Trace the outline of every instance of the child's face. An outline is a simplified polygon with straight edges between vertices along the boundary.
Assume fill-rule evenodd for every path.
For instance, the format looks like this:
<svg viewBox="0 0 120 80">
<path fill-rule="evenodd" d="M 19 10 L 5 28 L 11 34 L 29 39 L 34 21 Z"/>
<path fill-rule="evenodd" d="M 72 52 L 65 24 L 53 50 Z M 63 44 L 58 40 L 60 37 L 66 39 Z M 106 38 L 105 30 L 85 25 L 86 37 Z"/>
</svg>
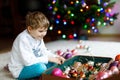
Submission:
<svg viewBox="0 0 120 80">
<path fill-rule="evenodd" d="M 29 26 L 28 30 L 31 36 L 37 40 L 39 40 L 44 39 L 42 38 L 46 35 L 47 31 L 47 28 L 43 28 L 33 29 L 30 27 Z"/>
</svg>

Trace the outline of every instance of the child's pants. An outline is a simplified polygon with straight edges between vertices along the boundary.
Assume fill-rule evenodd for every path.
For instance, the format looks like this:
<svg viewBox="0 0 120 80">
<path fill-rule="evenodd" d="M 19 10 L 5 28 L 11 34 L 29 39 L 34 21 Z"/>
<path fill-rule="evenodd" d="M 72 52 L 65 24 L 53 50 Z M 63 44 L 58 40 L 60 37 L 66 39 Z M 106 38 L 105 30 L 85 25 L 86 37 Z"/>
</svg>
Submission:
<svg viewBox="0 0 120 80">
<path fill-rule="evenodd" d="M 48 68 L 56 64 L 52 63 L 48 63 L 46 66 L 44 63 L 38 63 L 30 66 L 25 66 L 22 70 L 18 78 L 20 80 L 28 79 L 31 78 L 38 77 Z"/>
</svg>

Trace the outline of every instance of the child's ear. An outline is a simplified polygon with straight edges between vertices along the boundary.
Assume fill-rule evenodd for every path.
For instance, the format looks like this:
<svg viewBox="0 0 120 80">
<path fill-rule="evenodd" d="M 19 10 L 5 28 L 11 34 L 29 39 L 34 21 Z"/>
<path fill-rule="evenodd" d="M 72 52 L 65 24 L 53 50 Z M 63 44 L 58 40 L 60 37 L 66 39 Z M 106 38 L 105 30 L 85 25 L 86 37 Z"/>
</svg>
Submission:
<svg viewBox="0 0 120 80">
<path fill-rule="evenodd" d="M 32 29 L 31 25 L 30 27 L 29 25 L 27 28 L 28 31 L 31 31 Z"/>
</svg>

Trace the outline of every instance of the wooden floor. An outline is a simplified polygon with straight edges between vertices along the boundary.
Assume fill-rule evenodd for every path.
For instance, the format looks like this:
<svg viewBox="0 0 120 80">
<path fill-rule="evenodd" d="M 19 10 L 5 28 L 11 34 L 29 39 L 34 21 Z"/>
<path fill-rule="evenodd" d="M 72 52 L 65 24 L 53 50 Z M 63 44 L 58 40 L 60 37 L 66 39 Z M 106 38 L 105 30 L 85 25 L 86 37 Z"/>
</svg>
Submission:
<svg viewBox="0 0 120 80">
<path fill-rule="evenodd" d="M 0 53 L 6 52 L 10 50 L 12 46 L 12 42 L 13 44 L 14 38 L 12 37 L 8 37 L 6 38 L 5 36 L 4 38 L 0 38 Z M 120 36 L 115 36 L 117 35 L 113 36 L 115 35 L 111 36 L 92 36 L 88 37 L 88 40 L 97 41 L 111 41 L 120 42 Z M 49 40 L 50 42 L 50 39 Z"/>
</svg>

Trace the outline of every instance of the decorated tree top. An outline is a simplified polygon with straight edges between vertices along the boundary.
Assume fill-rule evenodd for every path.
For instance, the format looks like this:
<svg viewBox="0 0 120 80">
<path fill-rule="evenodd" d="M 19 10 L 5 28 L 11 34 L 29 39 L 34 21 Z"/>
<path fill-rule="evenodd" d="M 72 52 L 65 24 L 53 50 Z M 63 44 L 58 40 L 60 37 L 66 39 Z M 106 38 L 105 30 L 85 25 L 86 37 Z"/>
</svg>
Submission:
<svg viewBox="0 0 120 80">
<path fill-rule="evenodd" d="M 48 7 L 49 12 L 48 12 L 50 16 L 50 21 L 52 25 L 49 29 L 52 30 L 54 30 L 58 33 L 56 34 L 61 34 L 62 36 L 66 36 L 68 35 L 69 37 L 69 34 L 65 34 L 65 30 L 73 29 L 73 31 L 70 35 L 73 37 L 75 37 L 79 35 L 79 31 L 84 30 L 86 30 L 88 34 L 89 33 L 97 33 L 99 32 L 98 27 L 112 25 L 114 24 L 114 20 L 118 18 L 117 17 L 118 13 L 111 13 L 111 9 L 115 3 L 116 2 L 110 2 L 110 0 L 49 0 Z"/>
</svg>

